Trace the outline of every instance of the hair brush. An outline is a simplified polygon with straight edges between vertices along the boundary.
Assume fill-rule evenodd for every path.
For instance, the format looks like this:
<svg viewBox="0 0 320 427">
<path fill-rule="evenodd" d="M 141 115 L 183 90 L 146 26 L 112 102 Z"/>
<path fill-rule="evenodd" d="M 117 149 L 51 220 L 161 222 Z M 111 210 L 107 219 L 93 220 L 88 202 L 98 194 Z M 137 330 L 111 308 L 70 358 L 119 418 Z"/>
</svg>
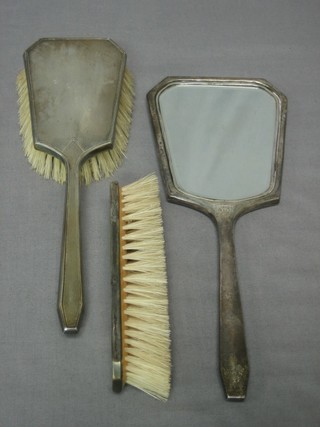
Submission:
<svg viewBox="0 0 320 427">
<path fill-rule="evenodd" d="M 171 365 L 167 281 L 163 229 L 157 176 L 150 175 L 121 189 L 116 181 L 111 184 L 112 280 L 112 350 L 113 390 L 117 392 L 121 391 L 125 383 L 129 384 L 161 400 L 165 400 L 169 397 Z"/>
<path fill-rule="evenodd" d="M 46 178 L 51 178 L 60 183 L 66 182 L 66 201 L 59 288 L 58 309 L 63 330 L 68 333 L 77 332 L 83 308 L 83 290 L 81 268 L 80 233 L 79 213 L 80 181 L 87 183 L 111 175 L 121 163 L 127 144 L 133 104 L 133 80 L 125 66 L 126 53 L 111 40 L 97 39 L 41 39 L 26 50 L 24 56 L 25 70 L 21 71 L 17 79 L 19 102 L 20 132 L 22 136 L 24 151 L 33 169 Z"/>
</svg>

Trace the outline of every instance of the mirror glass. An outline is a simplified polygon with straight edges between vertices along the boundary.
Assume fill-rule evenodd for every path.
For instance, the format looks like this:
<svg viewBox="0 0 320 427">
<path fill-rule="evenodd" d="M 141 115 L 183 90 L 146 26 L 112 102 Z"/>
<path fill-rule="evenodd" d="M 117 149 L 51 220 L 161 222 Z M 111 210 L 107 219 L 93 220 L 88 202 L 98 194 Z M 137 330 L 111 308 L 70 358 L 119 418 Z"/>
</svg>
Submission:
<svg viewBox="0 0 320 427">
<path fill-rule="evenodd" d="M 210 83 L 183 83 L 171 85 L 161 92 L 158 97 L 158 108 L 160 109 L 161 125 L 174 182 L 179 189 L 190 194 L 211 199 L 234 200 L 252 197 L 264 193 L 269 189 L 274 165 L 274 152 L 277 135 L 277 104 L 272 94 L 260 87 Z"/>
</svg>

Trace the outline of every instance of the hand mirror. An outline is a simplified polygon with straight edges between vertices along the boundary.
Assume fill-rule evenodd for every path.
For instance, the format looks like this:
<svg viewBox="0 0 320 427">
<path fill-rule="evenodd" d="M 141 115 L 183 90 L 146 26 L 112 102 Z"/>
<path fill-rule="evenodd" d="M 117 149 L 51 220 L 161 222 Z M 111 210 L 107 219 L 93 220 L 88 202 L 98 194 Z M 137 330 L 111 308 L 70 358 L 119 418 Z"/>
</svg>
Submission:
<svg viewBox="0 0 320 427">
<path fill-rule="evenodd" d="M 246 395 L 249 371 L 242 311 L 237 279 L 235 251 L 233 232 L 235 222 L 241 215 L 279 202 L 283 155 L 287 102 L 286 97 L 264 79 L 199 78 L 167 77 L 148 93 L 148 101 L 155 134 L 162 175 L 169 201 L 187 206 L 199 210 L 209 216 L 217 224 L 220 247 L 220 340 L 219 347 L 220 371 L 227 400 L 243 400 Z"/>
</svg>

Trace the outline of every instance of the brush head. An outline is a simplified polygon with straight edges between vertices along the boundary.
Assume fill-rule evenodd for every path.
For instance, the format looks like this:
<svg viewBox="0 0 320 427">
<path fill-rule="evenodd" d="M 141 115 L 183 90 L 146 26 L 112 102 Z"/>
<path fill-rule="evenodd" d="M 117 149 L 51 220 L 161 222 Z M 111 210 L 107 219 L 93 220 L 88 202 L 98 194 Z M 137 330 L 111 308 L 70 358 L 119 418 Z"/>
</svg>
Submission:
<svg viewBox="0 0 320 427">
<path fill-rule="evenodd" d="M 66 179 L 65 165 L 59 158 L 63 159 L 70 153 L 70 149 L 74 146 L 75 156 L 79 152 L 86 157 L 94 150 L 102 150 L 82 164 L 81 178 L 87 185 L 93 180 L 98 180 L 105 176 L 110 176 L 121 164 L 127 144 L 133 104 L 133 80 L 127 69 L 122 75 L 121 68 L 125 62 L 125 53 L 109 40 L 92 40 L 42 39 L 26 51 L 25 58 L 28 74 L 27 79 L 25 69 L 18 75 L 17 82 L 19 101 L 20 132 L 23 139 L 24 151 L 33 169 L 46 178 L 52 178 L 62 184 Z M 117 68 L 109 58 L 113 57 L 117 64 Z M 69 141 L 75 144 L 66 145 Z"/>
<path fill-rule="evenodd" d="M 119 190 L 119 225 L 120 231 L 119 246 L 120 268 L 120 284 L 119 301 L 121 317 L 121 351 L 122 377 L 122 383 L 127 383 L 161 400 L 167 400 L 170 390 L 171 363 L 167 281 L 163 230 L 157 176 L 150 175 Z M 113 331 L 118 330 L 114 322 Z"/>
</svg>

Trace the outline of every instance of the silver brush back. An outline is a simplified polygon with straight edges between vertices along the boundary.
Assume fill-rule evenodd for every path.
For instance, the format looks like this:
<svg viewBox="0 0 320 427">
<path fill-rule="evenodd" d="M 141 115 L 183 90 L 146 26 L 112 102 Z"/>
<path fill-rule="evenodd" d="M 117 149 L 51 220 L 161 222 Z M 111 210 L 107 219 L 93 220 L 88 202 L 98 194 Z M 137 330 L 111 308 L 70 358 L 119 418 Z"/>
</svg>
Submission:
<svg viewBox="0 0 320 427">
<path fill-rule="evenodd" d="M 30 47 L 24 54 L 25 68 L 29 94 L 33 141 L 35 148 L 58 157 L 64 163 L 67 173 L 66 201 L 62 251 L 58 308 L 63 331 L 67 333 L 74 333 L 78 331 L 80 319 L 83 309 L 83 290 L 81 268 L 79 209 L 79 195 L 80 167 L 88 157 L 103 149 L 112 148 L 126 59 L 126 53 L 111 40 L 95 39 L 41 39 Z"/>
</svg>

